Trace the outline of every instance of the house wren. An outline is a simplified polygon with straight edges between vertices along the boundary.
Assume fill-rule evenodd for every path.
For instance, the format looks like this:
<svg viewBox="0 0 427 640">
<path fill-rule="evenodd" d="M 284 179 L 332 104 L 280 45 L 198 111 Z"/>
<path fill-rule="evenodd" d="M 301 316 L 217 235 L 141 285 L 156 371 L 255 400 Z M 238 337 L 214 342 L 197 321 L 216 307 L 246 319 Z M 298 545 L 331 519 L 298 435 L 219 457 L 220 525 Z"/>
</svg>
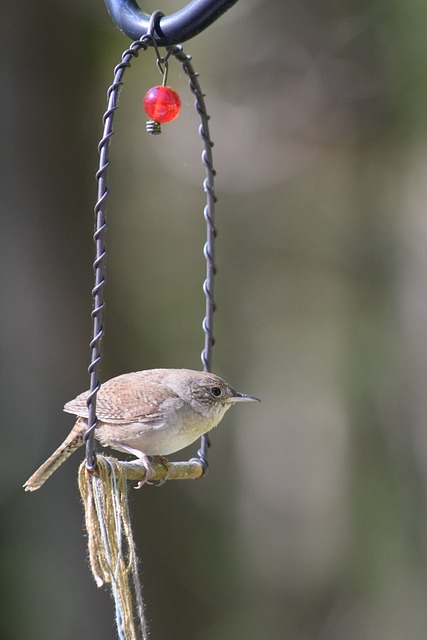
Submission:
<svg viewBox="0 0 427 640">
<path fill-rule="evenodd" d="M 151 471 L 148 456 L 164 456 L 184 448 L 217 425 L 231 405 L 238 402 L 259 400 L 251 396 L 237 392 L 226 382 L 215 374 L 184 369 L 154 369 L 120 375 L 102 384 L 97 395 L 96 407 L 98 422 L 94 436 L 103 445 L 122 452 L 129 453 L 141 459 L 147 470 L 147 478 Z M 58 448 L 23 485 L 26 491 L 34 491 L 41 487 L 50 476 L 75 450 L 84 444 L 84 436 L 88 425 L 87 390 L 65 405 L 64 411 L 77 415 L 77 421 L 68 436 Z"/>
</svg>

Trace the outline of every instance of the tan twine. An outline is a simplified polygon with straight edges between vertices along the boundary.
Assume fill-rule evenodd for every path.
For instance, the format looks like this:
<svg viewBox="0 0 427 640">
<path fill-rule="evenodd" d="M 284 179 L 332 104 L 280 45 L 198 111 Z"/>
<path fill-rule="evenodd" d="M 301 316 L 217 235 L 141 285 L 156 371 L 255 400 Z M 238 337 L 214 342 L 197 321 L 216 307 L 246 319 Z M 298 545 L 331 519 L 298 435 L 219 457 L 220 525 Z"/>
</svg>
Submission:
<svg viewBox="0 0 427 640">
<path fill-rule="evenodd" d="M 137 561 L 129 514 L 126 473 L 116 459 L 97 455 L 97 473 L 88 474 L 85 462 L 80 465 L 78 477 L 79 487 L 85 511 L 85 520 L 88 537 L 88 551 L 91 570 L 98 588 L 109 583 L 115 604 L 117 630 L 120 640 L 148 640 L 148 631 L 144 615 L 141 587 L 138 576 Z"/>
</svg>

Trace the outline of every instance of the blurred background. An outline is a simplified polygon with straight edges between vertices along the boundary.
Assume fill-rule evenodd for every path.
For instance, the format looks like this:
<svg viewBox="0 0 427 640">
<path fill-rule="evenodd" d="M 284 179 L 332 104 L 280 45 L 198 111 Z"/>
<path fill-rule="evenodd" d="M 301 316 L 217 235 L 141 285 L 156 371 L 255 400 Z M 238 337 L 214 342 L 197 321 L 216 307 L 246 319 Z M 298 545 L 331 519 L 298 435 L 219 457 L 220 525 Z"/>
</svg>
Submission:
<svg viewBox="0 0 427 640">
<path fill-rule="evenodd" d="M 235 407 L 213 435 L 209 476 L 201 482 L 174 482 L 129 493 L 152 640 L 360 640 L 424 640 L 427 634 L 427 392 L 427 214 L 427 4 L 413 0 L 404 2 L 247 0 L 239 3 L 211 28 L 186 45 L 207 96 L 217 173 L 218 227 L 214 370 L 242 391 L 262 398 L 262 405 Z M 0 11 L 1 120 L 1 404 L 2 408 L 0 636 L 8 640 L 115 639 L 113 604 L 107 591 L 98 590 L 89 572 L 76 472 L 83 454 L 76 454 L 36 494 L 26 494 L 20 486 L 69 432 L 73 418 L 61 412 L 64 403 L 88 387 L 93 210 L 96 194 L 97 144 L 112 70 L 130 41 L 113 26 L 102 1 L 3 2 Z M 160 81 L 152 51 L 141 55 L 126 74 L 112 145 L 109 210 L 107 311 L 102 380 L 129 371 L 153 367 L 201 367 L 204 265 L 203 172 L 193 99 L 179 65 L 171 61 L 169 82 L 183 97 L 182 115 L 158 137 L 147 136 L 141 101 L 148 88 Z M 160 6 L 146 0 L 144 10 L 171 13 L 184 3 L 170 0 Z M 193 456 L 197 446 L 174 456 L 183 459 Z"/>
</svg>

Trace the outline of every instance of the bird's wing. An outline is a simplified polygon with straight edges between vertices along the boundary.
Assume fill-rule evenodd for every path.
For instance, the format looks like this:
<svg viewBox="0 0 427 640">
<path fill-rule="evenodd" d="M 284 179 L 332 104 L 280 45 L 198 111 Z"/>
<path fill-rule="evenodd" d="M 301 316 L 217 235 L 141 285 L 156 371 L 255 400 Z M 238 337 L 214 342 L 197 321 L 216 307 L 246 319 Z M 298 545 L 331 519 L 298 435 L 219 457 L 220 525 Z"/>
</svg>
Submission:
<svg viewBox="0 0 427 640">
<path fill-rule="evenodd" d="M 138 374 L 125 374 L 112 379 L 101 385 L 96 402 L 96 413 L 99 420 L 111 424 L 125 424 L 131 422 L 138 422 L 152 426 L 163 426 L 165 412 L 162 406 L 164 400 L 174 395 L 170 389 L 166 388 L 160 382 L 148 376 L 142 376 Z M 86 391 L 64 405 L 64 411 L 88 419 L 88 410 L 86 402 L 90 391 Z"/>
</svg>

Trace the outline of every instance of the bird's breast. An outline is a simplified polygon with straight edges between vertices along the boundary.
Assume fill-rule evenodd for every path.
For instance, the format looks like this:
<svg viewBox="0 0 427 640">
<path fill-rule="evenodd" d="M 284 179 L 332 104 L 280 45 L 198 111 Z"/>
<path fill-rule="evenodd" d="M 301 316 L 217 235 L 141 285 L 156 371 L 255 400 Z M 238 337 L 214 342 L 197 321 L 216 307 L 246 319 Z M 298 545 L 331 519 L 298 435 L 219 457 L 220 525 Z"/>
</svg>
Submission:
<svg viewBox="0 0 427 640">
<path fill-rule="evenodd" d="M 162 419 L 153 424 L 135 421 L 124 424 L 111 424 L 100 422 L 96 430 L 96 436 L 103 446 L 120 449 L 121 444 L 149 455 L 168 455 L 186 447 L 217 425 L 224 413 L 207 416 L 201 414 L 196 411 L 185 402 L 179 403 L 178 407 L 176 402 L 162 407 Z"/>
</svg>

